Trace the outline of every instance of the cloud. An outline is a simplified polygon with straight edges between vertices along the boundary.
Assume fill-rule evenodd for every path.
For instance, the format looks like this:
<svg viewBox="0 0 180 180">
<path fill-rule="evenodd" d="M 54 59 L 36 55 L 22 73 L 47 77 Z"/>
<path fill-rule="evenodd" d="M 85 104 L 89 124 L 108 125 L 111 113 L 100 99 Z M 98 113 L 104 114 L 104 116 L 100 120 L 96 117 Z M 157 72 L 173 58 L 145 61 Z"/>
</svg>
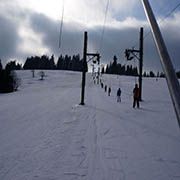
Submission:
<svg viewBox="0 0 180 180">
<path fill-rule="evenodd" d="M 180 65 L 179 61 L 180 55 L 179 47 L 180 41 L 180 31 L 179 33 L 180 25 L 179 23 L 180 19 L 180 12 L 177 12 L 177 13 L 167 19 L 163 22 L 162 22 L 160 26 L 162 30 L 162 34 L 164 38 L 168 50 L 171 58 L 173 62 L 174 66 L 176 69 L 180 69 Z"/>
<path fill-rule="evenodd" d="M 0 16 L 0 41 L 1 39 L 0 48 L 0 58 L 4 61 L 5 61 L 10 58 L 11 58 L 16 55 L 16 48 L 18 44 L 21 40 L 18 35 L 18 28 L 15 23 L 14 23 L 9 19 L 5 17 Z"/>
<path fill-rule="evenodd" d="M 69 53 L 70 55 L 79 53 L 80 52 L 82 47 L 83 32 L 83 28 L 84 27 L 79 24 L 71 22 L 73 23 L 68 23 L 64 22 L 63 26 L 62 43 L 61 41 L 62 47 L 63 48 L 59 50 L 59 37 L 60 25 L 60 21 L 57 21 L 53 20 L 42 14 L 36 14 L 36 13 L 31 15 L 31 19 L 30 25 L 33 31 L 41 35 L 43 46 L 47 47 L 53 53 L 57 55 L 61 53 Z"/>
<path fill-rule="evenodd" d="M 17 1 L 13 1 L 8 1 L 4 4 L 0 3 L 0 36 L 1 40 L 0 45 L 0 58 L 4 61 L 11 58 L 25 61 L 26 56 L 47 54 L 48 55 L 55 54 L 56 58 L 60 54 L 67 54 L 71 55 L 79 53 L 82 58 L 83 46 L 83 39 L 84 31 L 88 31 L 88 52 L 95 52 L 100 51 L 101 55 L 101 59 L 103 63 L 109 63 L 112 59 L 114 55 L 117 55 L 118 61 L 124 64 L 129 62 L 125 61 L 124 52 L 125 48 L 133 48 L 138 49 L 139 39 L 139 30 L 141 26 L 143 26 L 145 36 L 149 31 L 149 26 L 146 20 L 131 16 L 127 16 L 119 20 L 116 16 L 116 12 L 125 5 L 128 6 L 127 1 L 120 1 L 121 6 L 115 7 L 119 1 L 114 0 L 110 7 L 109 18 L 107 21 L 103 39 L 102 47 L 99 46 L 102 38 L 102 23 L 99 22 L 104 18 L 104 12 L 107 1 L 102 1 L 102 5 L 99 0 L 87 1 L 78 0 L 81 4 L 78 5 L 83 9 L 83 13 L 87 8 L 90 20 L 94 18 L 98 21 L 97 22 L 91 21 L 87 24 L 83 20 L 70 18 L 70 16 L 66 17 L 64 21 L 62 37 L 62 44 L 61 49 L 58 48 L 59 38 L 60 20 L 51 17 L 41 12 L 33 11 L 32 8 L 25 8 L 14 3 Z M 176 69 L 180 69 L 180 64 L 178 60 L 180 56 L 179 49 L 180 40 L 179 25 L 180 14 L 176 13 L 161 24 L 161 29 L 166 43 Z M 158 54 L 151 34 L 144 39 L 144 68 L 148 70 L 153 69 L 160 69 L 160 63 Z M 75 16 L 78 11 L 74 7 L 70 7 L 74 11 L 70 14 Z M 133 61 L 129 63 L 138 65 L 138 61 Z M 133 0 L 130 8 L 132 12 L 134 7 L 133 3 Z M 90 11 L 95 4 L 97 5 L 94 11 Z M 101 9 L 96 13 L 101 5 Z M 67 0 L 66 2 L 71 2 Z"/>
<path fill-rule="evenodd" d="M 11 59 L 18 59 L 18 60 L 23 57 L 27 53 L 23 54 L 23 52 L 18 52 L 18 47 L 23 44 L 23 39 L 21 36 L 19 31 L 21 26 L 25 25 L 24 23 L 26 20 L 28 12 L 22 9 L 19 9 L 18 3 L 17 5 L 15 0 L 7 0 L 5 1 L 0 1 L 0 40 L 1 38 L 0 45 L 0 57 L 2 60 L 2 62 L 5 66 L 5 63 Z"/>
<path fill-rule="evenodd" d="M 89 27 L 88 32 L 88 52 L 97 52 L 102 48 L 100 54 L 101 52 L 101 59 L 103 63 L 110 63 L 114 55 L 117 55 L 119 62 L 124 64 L 127 63 L 124 56 L 124 50 L 138 44 L 139 40 L 139 28 L 140 24 L 144 24 L 147 28 L 147 23 L 133 18 L 129 18 L 121 23 L 115 22 L 113 26 L 107 26 L 105 30 L 102 47 L 99 46 L 101 41 L 102 35 L 102 26 Z M 31 23 L 30 27 L 32 28 L 35 33 L 41 34 L 42 40 L 44 46 L 50 49 L 51 52 L 57 56 L 61 53 L 66 53 L 70 55 L 80 53 L 82 57 L 83 45 L 83 34 L 86 27 L 82 24 L 74 23 L 76 22 L 71 22 L 65 23 L 63 27 L 62 42 L 62 46 L 60 50 L 58 49 L 59 27 L 60 23 L 59 21 L 55 21 L 49 18 L 42 14 L 38 14 L 34 13 L 36 14 L 32 14 L 30 21 Z M 147 59 L 151 59 L 151 61 L 146 61 L 145 66 L 147 70 L 146 64 L 148 64 L 149 68 L 154 68 L 158 64 L 153 60 L 158 58 L 152 39 L 147 46 L 149 50 L 148 49 L 147 55 L 148 53 Z M 156 54 L 154 59 L 152 57 Z M 153 51 L 153 56 L 151 55 Z"/>
<path fill-rule="evenodd" d="M 127 47 L 130 42 L 132 42 L 138 33 L 133 33 L 134 31 L 139 32 L 138 25 L 139 27 L 139 23 L 136 19 L 133 26 L 133 21 L 134 20 L 130 19 L 126 22 L 122 22 L 121 25 L 117 23 L 114 23 L 114 26 L 107 26 L 105 30 L 105 34 L 103 42 L 103 52 L 102 52 L 105 56 L 104 60 L 108 61 L 111 55 L 115 53 L 119 53 L 120 49 L 123 43 L 124 48 Z M 53 51 L 58 54 L 59 52 L 58 47 L 59 29 L 60 23 L 59 21 L 55 21 L 42 14 L 32 14 L 30 21 L 31 22 L 30 26 L 35 33 L 41 34 L 42 40 L 44 45 Z M 62 46 L 62 51 L 66 51 L 70 54 L 82 52 L 83 46 L 82 48 L 83 42 L 83 34 L 86 28 L 83 24 L 79 24 L 75 22 L 65 22 L 63 27 Z M 97 26 L 88 28 L 88 51 L 99 51 L 99 47 L 102 34 L 102 26 Z"/>
</svg>

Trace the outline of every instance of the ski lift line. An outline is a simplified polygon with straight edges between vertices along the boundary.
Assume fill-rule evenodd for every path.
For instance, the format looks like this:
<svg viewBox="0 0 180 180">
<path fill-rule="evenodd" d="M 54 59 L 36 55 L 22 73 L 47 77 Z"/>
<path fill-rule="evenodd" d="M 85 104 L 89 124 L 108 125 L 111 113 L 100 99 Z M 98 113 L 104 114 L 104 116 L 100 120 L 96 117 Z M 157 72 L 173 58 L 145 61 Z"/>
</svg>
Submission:
<svg viewBox="0 0 180 180">
<path fill-rule="evenodd" d="M 63 1 L 62 9 L 61 20 L 60 28 L 59 37 L 59 49 L 61 49 L 62 41 L 62 36 L 63 28 L 64 14 L 64 0 Z"/>
<path fill-rule="evenodd" d="M 88 61 L 87 62 L 87 63 L 94 59 L 94 57 L 89 57 Z"/>
<path fill-rule="evenodd" d="M 111 0 L 107 0 L 106 8 L 105 13 L 104 21 L 103 26 L 102 33 L 100 41 L 100 45 L 99 50 L 101 52 L 103 46 L 103 42 L 105 30 L 105 26 L 108 12 L 110 1 Z"/>
<path fill-rule="evenodd" d="M 170 15 L 180 7 L 180 3 L 179 3 L 168 13 L 167 13 L 165 17 L 159 21 L 159 25 L 160 24 L 166 20 Z M 145 36 L 144 38 L 145 38 L 151 33 L 151 29 Z"/>
<path fill-rule="evenodd" d="M 180 3 L 178 3 L 171 11 L 167 13 L 165 17 L 159 21 L 159 25 L 160 24 L 166 20 L 170 15 L 180 7 Z M 151 30 L 150 30 L 145 34 L 143 39 L 145 39 L 147 37 L 151 34 Z M 136 47 L 138 43 L 137 43 L 132 47 Z"/>
<path fill-rule="evenodd" d="M 163 22 L 163 21 L 169 17 L 175 10 L 176 12 L 176 8 L 177 10 L 180 6 L 180 3 L 179 3 L 168 13 L 167 14 L 159 23 Z"/>
</svg>

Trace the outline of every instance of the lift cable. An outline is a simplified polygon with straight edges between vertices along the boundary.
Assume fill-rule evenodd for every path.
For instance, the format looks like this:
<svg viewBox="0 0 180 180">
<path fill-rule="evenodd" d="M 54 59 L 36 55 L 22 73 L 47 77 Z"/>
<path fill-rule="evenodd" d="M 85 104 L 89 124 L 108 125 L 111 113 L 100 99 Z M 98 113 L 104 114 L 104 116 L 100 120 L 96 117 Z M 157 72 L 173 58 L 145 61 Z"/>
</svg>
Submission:
<svg viewBox="0 0 180 180">
<path fill-rule="evenodd" d="M 106 9 L 105 10 L 105 14 L 103 26 L 102 33 L 100 40 L 99 51 L 101 52 L 103 46 L 103 42 L 105 30 L 105 28 L 107 17 L 108 12 L 109 8 L 110 0 L 107 0 Z"/>
<path fill-rule="evenodd" d="M 65 5 L 64 0 L 63 1 L 62 8 L 61 21 L 60 25 L 59 38 L 59 49 L 61 49 L 62 41 L 63 25 L 64 17 L 64 5 L 65 7 L 64 3 Z"/>
<path fill-rule="evenodd" d="M 166 20 L 170 15 L 172 15 L 173 12 L 177 10 L 180 6 L 180 3 L 178 3 L 171 11 L 166 14 L 164 18 L 159 21 L 159 25 L 160 24 Z M 143 39 L 144 39 L 150 35 L 151 34 L 151 30 L 149 30 L 145 35 Z M 137 42 L 135 46 L 134 44 L 134 47 L 137 46 L 138 43 Z"/>
</svg>

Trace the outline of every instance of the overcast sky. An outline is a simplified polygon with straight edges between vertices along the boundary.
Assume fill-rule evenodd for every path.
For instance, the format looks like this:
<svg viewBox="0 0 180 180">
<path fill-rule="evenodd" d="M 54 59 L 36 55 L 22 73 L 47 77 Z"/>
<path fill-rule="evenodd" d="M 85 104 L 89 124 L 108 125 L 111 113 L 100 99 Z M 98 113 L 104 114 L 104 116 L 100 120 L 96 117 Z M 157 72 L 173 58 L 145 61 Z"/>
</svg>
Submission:
<svg viewBox="0 0 180 180">
<path fill-rule="evenodd" d="M 22 62 L 26 61 L 26 56 L 30 56 L 46 54 L 50 56 L 53 54 L 57 57 L 60 54 L 82 54 L 83 50 L 83 37 L 84 31 L 88 31 L 88 52 L 100 52 L 101 56 L 101 61 L 104 63 L 109 63 L 115 54 L 118 58 L 118 62 L 123 64 L 127 63 L 124 56 L 124 50 L 127 48 L 133 48 L 138 49 L 139 39 L 139 31 L 140 27 L 144 27 L 144 32 L 145 36 L 144 43 L 144 68 L 147 70 L 161 70 L 160 61 L 151 33 L 147 37 L 146 35 L 150 30 L 148 22 L 146 20 L 145 14 L 140 0 L 110 0 L 108 12 L 106 20 L 103 42 L 101 46 L 102 33 L 107 0 L 64 0 L 64 20 L 61 46 L 60 50 L 58 46 L 59 33 L 63 3 L 63 0 L 0 0 L 0 58 L 4 65 L 7 61 L 16 59 Z M 174 65 L 175 69 L 180 70 L 180 63 L 179 59 L 180 55 L 180 7 L 169 16 L 160 24 L 160 27 Z M 153 9 L 157 19 L 160 21 L 179 3 L 179 0 L 157 0 L 159 1 L 150 0 Z M 133 61 L 133 65 L 138 65 L 138 61 Z"/>
</svg>

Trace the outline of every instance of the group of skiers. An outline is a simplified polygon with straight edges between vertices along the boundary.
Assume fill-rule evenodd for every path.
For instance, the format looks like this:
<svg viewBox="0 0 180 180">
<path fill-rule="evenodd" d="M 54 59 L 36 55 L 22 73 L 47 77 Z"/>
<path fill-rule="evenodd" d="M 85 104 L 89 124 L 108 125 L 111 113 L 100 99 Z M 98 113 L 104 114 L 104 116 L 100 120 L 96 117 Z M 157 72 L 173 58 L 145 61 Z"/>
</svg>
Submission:
<svg viewBox="0 0 180 180">
<path fill-rule="evenodd" d="M 135 86 L 133 90 L 133 107 L 134 109 L 137 105 L 137 108 L 139 108 L 140 94 L 140 90 L 137 83 L 136 85 L 135 83 Z M 117 93 L 117 102 L 121 102 L 121 90 L 122 89 L 118 88 Z"/>
<path fill-rule="evenodd" d="M 135 86 L 133 90 L 133 108 L 135 108 L 137 106 L 138 109 L 140 107 L 139 103 L 140 99 L 140 90 L 137 83 L 136 85 L 135 83 Z M 117 90 L 117 102 L 121 102 L 121 89 L 120 86 Z M 104 85 L 102 81 L 100 79 L 101 88 L 104 88 L 104 91 L 107 92 L 107 85 Z M 108 87 L 108 96 L 110 96 L 111 92 L 111 87 Z"/>
<path fill-rule="evenodd" d="M 108 87 L 108 89 L 107 88 L 107 85 L 104 86 L 104 85 L 101 81 L 100 79 L 101 87 L 102 88 L 104 88 L 104 91 L 107 92 L 107 90 L 108 90 L 108 96 L 110 96 L 111 92 L 111 87 Z"/>
</svg>

